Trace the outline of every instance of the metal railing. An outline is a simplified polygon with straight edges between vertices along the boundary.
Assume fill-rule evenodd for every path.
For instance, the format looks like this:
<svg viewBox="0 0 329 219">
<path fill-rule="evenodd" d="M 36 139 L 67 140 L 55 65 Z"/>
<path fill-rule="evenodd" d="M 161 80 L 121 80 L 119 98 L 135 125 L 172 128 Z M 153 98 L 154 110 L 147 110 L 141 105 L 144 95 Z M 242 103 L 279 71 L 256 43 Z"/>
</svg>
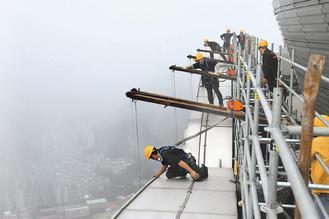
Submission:
<svg viewBox="0 0 329 219">
<path fill-rule="evenodd" d="M 278 78 L 278 80 L 289 93 L 287 107 L 283 107 L 282 98 L 282 88 L 274 88 L 272 104 L 269 104 L 269 99 L 261 86 L 261 77 L 260 56 L 258 53 L 257 45 L 258 39 L 253 37 L 246 41 L 246 50 L 242 52 L 235 42 L 233 46 L 235 50 L 235 64 L 237 71 L 237 79 L 234 85 L 235 89 L 234 93 L 236 97 L 242 99 L 245 103 L 246 117 L 245 121 L 237 121 L 235 125 L 236 135 L 235 143 L 234 147 L 243 150 L 235 154 L 235 160 L 240 160 L 240 169 L 239 176 L 241 187 L 241 195 L 243 203 L 243 218 L 261 218 L 260 211 L 265 212 L 268 218 L 277 218 L 277 214 L 281 213 L 284 208 L 291 208 L 296 205 L 290 204 L 279 204 L 277 198 L 277 188 L 282 186 L 291 188 L 300 211 L 303 218 L 319 218 L 319 211 L 315 206 L 309 188 L 315 188 L 328 189 L 329 185 L 312 184 L 306 185 L 296 162 L 296 157 L 289 146 L 291 144 L 299 143 L 300 126 L 282 126 L 281 123 L 283 114 L 289 119 L 293 120 L 294 115 L 292 101 L 294 97 L 303 102 L 303 97 L 293 90 L 294 66 L 304 71 L 308 70 L 301 65 L 294 62 L 294 51 L 292 51 L 292 60 L 282 56 L 282 47 L 280 47 L 278 73 L 282 72 L 282 61 L 291 64 L 290 81 L 288 85 Z M 270 138 L 260 137 L 258 132 L 259 122 L 258 121 L 260 110 L 266 115 L 268 125 L 265 130 L 270 134 Z M 289 182 L 278 182 L 278 168 L 279 158 L 281 159 Z M 262 151 L 264 142 L 269 149 L 269 167 L 267 170 Z M 329 135 L 329 128 L 315 128 L 313 134 L 327 136 Z M 255 188 L 260 183 L 262 192 L 264 195 L 265 203 L 261 203 L 257 200 L 259 194 Z M 318 159 L 325 172 L 328 174 L 329 168 L 317 153 L 314 158 Z M 327 127 L 329 127 L 329 123 L 317 112 L 314 113 Z M 258 180 L 256 173 L 256 166 L 257 164 L 259 176 L 261 180 Z M 322 81 L 329 82 L 327 77 L 322 76 Z M 320 208 L 324 215 L 329 215 L 324 210 Z M 314 198 L 318 203 L 320 198 Z M 249 100 L 253 97 L 253 101 Z"/>
</svg>

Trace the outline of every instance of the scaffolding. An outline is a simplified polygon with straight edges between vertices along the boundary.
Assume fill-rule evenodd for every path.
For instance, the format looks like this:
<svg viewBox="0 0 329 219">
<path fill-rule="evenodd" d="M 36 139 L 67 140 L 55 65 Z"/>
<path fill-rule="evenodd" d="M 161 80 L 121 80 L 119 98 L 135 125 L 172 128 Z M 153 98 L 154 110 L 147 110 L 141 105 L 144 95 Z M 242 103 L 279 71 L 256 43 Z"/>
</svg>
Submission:
<svg viewBox="0 0 329 219">
<path fill-rule="evenodd" d="M 235 51 L 235 66 L 237 70 L 237 79 L 234 83 L 234 97 L 244 100 L 246 109 L 245 116 L 245 120 L 235 120 L 234 129 L 235 133 L 234 146 L 236 148 L 234 157 L 235 165 L 239 164 L 239 172 L 237 178 L 239 180 L 241 195 L 241 202 L 243 218 L 261 218 L 261 212 L 266 213 L 266 218 L 275 218 L 287 208 L 297 208 L 294 204 L 279 203 L 277 196 L 278 187 L 290 187 L 293 193 L 296 204 L 303 218 L 319 218 L 319 213 L 314 204 L 313 199 L 318 203 L 323 214 L 327 219 L 328 215 L 317 195 L 312 196 L 309 189 L 314 188 L 329 189 L 329 185 L 311 184 L 307 173 L 307 183 L 304 182 L 305 176 L 300 170 L 301 160 L 298 165 L 298 159 L 296 155 L 296 147 L 291 146 L 301 144 L 305 133 L 305 129 L 297 124 L 292 102 L 294 98 L 304 103 L 304 98 L 293 90 L 293 84 L 295 68 L 308 72 L 306 67 L 294 62 L 294 49 L 291 53 L 291 59 L 282 56 L 282 47 L 280 47 L 278 55 L 279 60 L 278 65 L 278 70 L 277 87 L 273 89 L 272 100 L 266 89 L 261 86 L 261 77 L 262 71 L 260 65 L 261 64 L 257 46 L 258 40 L 257 38 L 250 36 L 246 43 L 246 50 L 242 52 L 240 47 L 235 43 L 233 47 Z M 283 61 L 291 65 L 289 84 L 285 83 L 281 78 Z M 324 57 L 320 57 L 320 62 L 316 63 L 319 68 L 317 73 L 319 78 L 325 82 L 329 82 L 329 79 L 321 75 L 322 71 Z M 329 132 L 329 128 L 314 128 L 313 135 L 322 136 L 328 136 Z M 278 181 L 278 172 L 280 159 L 283 165 L 281 173 L 287 176 L 287 182 Z M 329 174 L 328 167 L 320 156 L 316 153 L 316 158 L 324 169 L 327 174 Z M 266 115 L 267 125 L 261 124 L 259 117 L 260 111 Z M 319 113 L 315 111 L 315 115 L 328 127 L 328 123 Z M 283 103 L 283 87 L 288 92 L 287 103 Z M 260 127 L 265 127 L 262 134 L 267 134 L 267 138 L 260 136 Z M 309 116 L 313 125 L 314 111 Z M 264 198 L 265 203 L 259 201 L 260 198 Z M 311 142 L 307 142 L 309 149 L 311 146 Z M 265 156 L 265 160 L 263 151 L 266 151 Z M 298 214 L 296 210 L 295 219 Z M 307 133 L 312 137 L 312 133 Z M 318 86 L 317 82 L 314 86 Z M 312 132 L 311 128 L 308 132 Z M 259 196 L 263 193 L 263 197 Z M 278 87 L 279 82 L 281 86 Z"/>
<path fill-rule="evenodd" d="M 321 212 L 328 219 L 328 213 L 317 195 L 310 192 L 311 189 L 318 189 L 329 190 L 329 185 L 309 183 L 309 164 L 311 157 L 310 149 L 313 135 L 320 136 L 329 136 L 329 123 L 315 110 L 316 98 L 319 84 L 321 79 L 324 83 L 329 83 L 329 78 L 322 75 L 324 60 L 324 56 L 318 55 L 311 55 L 308 69 L 294 61 L 295 50 L 290 52 L 291 58 L 284 57 L 281 45 L 277 54 L 278 60 L 277 86 L 271 94 L 262 84 L 261 57 L 257 48 L 258 38 L 251 36 L 247 36 L 244 52 L 237 43 L 235 35 L 233 39 L 234 61 L 232 65 L 237 72 L 236 76 L 227 76 L 221 73 L 193 70 L 175 66 L 169 66 L 173 70 L 231 80 L 233 88 L 231 95 L 245 103 L 245 112 L 230 111 L 225 108 L 203 103 L 166 96 L 144 92 L 134 89 L 127 93 L 128 97 L 134 100 L 139 100 L 186 109 L 230 117 L 234 118 L 233 131 L 234 171 L 241 196 L 239 203 L 242 208 L 242 218 L 246 219 L 253 218 L 261 218 L 265 213 L 267 218 L 277 218 L 281 212 L 290 218 L 285 209 L 296 209 L 294 218 L 319 218 L 319 212 L 314 203 L 318 205 Z M 295 73 L 296 68 L 306 73 L 307 84 L 303 96 L 297 93 L 293 88 Z M 278 191 L 282 188 L 290 188 L 293 194 L 295 203 L 282 203 L 278 197 Z M 301 127 L 297 120 L 297 116 L 294 110 L 293 99 L 304 104 L 304 114 Z M 284 63 L 290 65 L 289 76 L 289 81 L 285 82 L 282 77 Z M 323 128 L 313 128 L 313 120 L 315 114 L 327 127 Z M 314 155 L 325 172 L 329 175 L 329 168 L 319 154 Z M 301 154 L 305 155 L 306 161 L 301 158 Z M 211 51 L 198 49 L 198 51 L 207 52 Z M 287 97 L 283 93 L 283 88 L 287 93 Z M 220 53 L 212 52 L 221 55 L 228 55 Z M 274 44 L 270 47 L 273 51 Z"/>
</svg>

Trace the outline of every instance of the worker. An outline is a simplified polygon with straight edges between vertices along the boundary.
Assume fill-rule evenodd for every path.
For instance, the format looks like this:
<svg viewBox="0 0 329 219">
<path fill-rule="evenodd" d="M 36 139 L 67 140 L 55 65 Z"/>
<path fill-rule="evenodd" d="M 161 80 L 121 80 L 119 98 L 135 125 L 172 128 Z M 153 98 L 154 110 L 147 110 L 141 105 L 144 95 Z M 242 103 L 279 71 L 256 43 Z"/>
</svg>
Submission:
<svg viewBox="0 0 329 219">
<path fill-rule="evenodd" d="M 229 52 L 228 51 L 230 48 L 231 42 L 231 38 L 233 35 L 234 34 L 230 32 L 230 29 L 226 29 L 226 33 L 223 33 L 220 37 L 223 41 L 223 50 L 224 48 L 225 52 Z"/>
<path fill-rule="evenodd" d="M 243 51 L 245 47 L 245 43 L 246 39 L 245 36 L 243 28 L 242 30 L 241 28 L 240 33 L 237 37 L 238 42 L 239 46 L 240 44 L 241 52 Z"/>
<path fill-rule="evenodd" d="M 329 185 L 329 175 L 327 175 L 324 169 L 314 155 L 318 154 L 329 168 L 329 137 L 327 136 L 320 136 L 315 138 L 314 138 L 312 142 L 312 149 L 311 156 L 312 154 L 311 169 L 311 178 L 313 183 L 316 184 L 322 184 Z M 326 210 L 329 214 L 329 190 L 314 189 L 313 188 L 312 193 L 317 194 Z M 314 121 L 314 127 L 327 127 L 319 118 L 315 118 Z M 328 123 L 329 121 L 329 116 L 323 115 L 322 116 Z M 320 208 L 315 200 L 315 204 L 320 210 Z M 321 218 L 325 218 L 323 214 L 321 212 Z"/>
<path fill-rule="evenodd" d="M 262 83 L 267 84 L 270 91 L 273 92 L 273 88 L 276 86 L 277 72 L 278 63 L 278 59 L 275 53 L 268 49 L 268 42 L 265 40 L 261 40 L 258 44 L 258 48 L 262 56 L 262 69 L 264 76 Z"/>
<path fill-rule="evenodd" d="M 155 173 L 154 177 L 159 177 L 162 173 L 166 172 L 166 176 L 170 179 L 176 177 L 186 177 L 188 172 L 195 181 L 200 181 L 208 177 L 208 173 L 207 168 L 203 164 L 202 168 L 199 168 L 194 157 L 193 157 L 191 153 L 187 153 L 183 150 L 172 146 L 166 146 L 158 148 L 158 149 L 154 146 L 146 146 L 144 149 L 144 154 L 147 160 L 152 159 L 163 163 L 158 172 Z"/>
<path fill-rule="evenodd" d="M 208 100 L 210 104 L 214 104 L 214 102 L 213 89 L 216 94 L 219 102 L 219 106 L 223 107 L 223 101 L 221 92 L 219 90 L 219 83 L 218 78 L 211 77 L 202 75 L 201 78 L 202 83 L 205 87 L 207 91 Z M 195 63 L 193 65 L 185 67 L 188 69 L 200 69 L 206 71 L 215 72 L 215 67 L 218 62 L 218 61 L 212 59 L 208 59 L 204 57 L 202 53 L 197 53 L 194 59 Z"/>
<path fill-rule="evenodd" d="M 204 40 L 204 46 L 209 47 L 210 47 L 211 50 L 217 52 L 219 52 L 221 57 L 222 57 L 222 59 L 226 61 L 226 58 L 224 54 L 222 54 L 222 50 L 220 46 L 217 42 L 213 41 L 209 41 L 206 37 Z M 210 58 L 214 58 L 214 54 L 212 53 L 210 53 Z"/>
</svg>

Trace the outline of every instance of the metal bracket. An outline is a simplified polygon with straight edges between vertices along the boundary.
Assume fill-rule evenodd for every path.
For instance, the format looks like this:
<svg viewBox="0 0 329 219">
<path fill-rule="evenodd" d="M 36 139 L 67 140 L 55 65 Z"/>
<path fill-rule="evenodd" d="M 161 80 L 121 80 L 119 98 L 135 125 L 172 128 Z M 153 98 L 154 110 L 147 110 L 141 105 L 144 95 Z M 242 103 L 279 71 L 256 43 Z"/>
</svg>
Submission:
<svg viewBox="0 0 329 219">
<path fill-rule="evenodd" d="M 265 213 L 267 214 L 268 213 L 273 210 L 274 210 L 276 214 L 279 214 L 283 212 L 283 208 L 280 206 L 279 205 L 275 206 L 275 208 L 273 209 L 267 206 L 268 205 L 262 205 L 264 206 L 260 206 L 260 210 Z"/>
</svg>

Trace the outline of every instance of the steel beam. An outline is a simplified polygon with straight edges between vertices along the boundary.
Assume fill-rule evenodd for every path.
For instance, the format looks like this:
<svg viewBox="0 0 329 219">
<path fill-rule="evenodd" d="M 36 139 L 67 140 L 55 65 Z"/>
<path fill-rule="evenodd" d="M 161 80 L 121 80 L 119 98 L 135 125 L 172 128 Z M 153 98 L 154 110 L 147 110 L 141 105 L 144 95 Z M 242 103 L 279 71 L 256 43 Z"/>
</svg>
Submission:
<svg viewBox="0 0 329 219">
<path fill-rule="evenodd" d="M 150 93 L 140 91 L 136 89 L 132 89 L 132 90 L 126 93 L 126 96 L 134 100 L 139 100 L 163 105 L 167 107 L 168 106 L 176 107 L 184 109 L 192 110 L 202 112 L 211 113 L 217 115 L 225 116 L 242 120 L 246 119 L 245 118 L 245 116 L 243 112 L 239 111 L 227 111 L 227 109 L 223 107 L 216 106 L 216 105 L 197 102 L 166 96 Z"/>
<path fill-rule="evenodd" d="M 329 128 L 315 127 L 313 129 L 313 136 L 329 136 Z M 302 127 L 300 126 L 287 126 L 283 128 L 286 129 L 287 129 L 288 133 L 294 135 L 300 135 L 302 130 Z"/>
<path fill-rule="evenodd" d="M 188 73 L 201 75 L 214 78 L 220 78 L 230 80 L 236 80 L 236 77 L 234 76 L 229 76 L 225 74 L 212 72 L 208 71 L 192 69 L 189 69 L 182 67 L 174 65 L 173 65 L 169 67 L 169 69 L 175 71 L 186 72 Z"/>
</svg>

